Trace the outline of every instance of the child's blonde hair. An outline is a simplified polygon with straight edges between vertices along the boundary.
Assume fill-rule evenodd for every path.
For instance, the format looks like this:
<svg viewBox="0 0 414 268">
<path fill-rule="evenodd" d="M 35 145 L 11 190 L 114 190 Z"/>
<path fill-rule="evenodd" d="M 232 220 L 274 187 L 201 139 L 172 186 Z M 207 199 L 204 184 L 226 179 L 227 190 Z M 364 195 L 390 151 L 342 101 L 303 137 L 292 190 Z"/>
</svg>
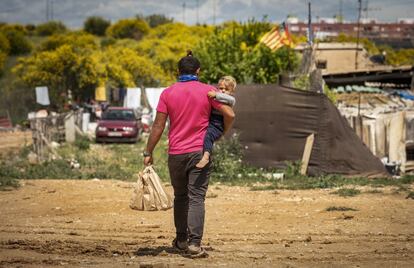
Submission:
<svg viewBox="0 0 414 268">
<path fill-rule="evenodd" d="M 236 79 L 234 77 L 230 76 L 223 76 L 223 77 L 219 79 L 218 83 L 219 83 L 223 82 L 226 87 L 227 90 L 231 91 L 235 91 L 235 89 L 237 85 Z"/>
</svg>

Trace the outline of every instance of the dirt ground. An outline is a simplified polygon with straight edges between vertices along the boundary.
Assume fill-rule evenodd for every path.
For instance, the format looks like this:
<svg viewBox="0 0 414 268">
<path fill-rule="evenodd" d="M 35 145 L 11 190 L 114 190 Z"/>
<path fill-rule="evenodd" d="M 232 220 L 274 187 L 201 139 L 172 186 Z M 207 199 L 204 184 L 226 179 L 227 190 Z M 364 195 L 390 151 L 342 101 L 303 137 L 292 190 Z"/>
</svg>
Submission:
<svg viewBox="0 0 414 268">
<path fill-rule="evenodd" d="M 79 181 L 69 180 L 21 180 L 22 187 L 16 190 L 0 192 L 0 267 L 53 267 L 57 266 L 78 267 L 253 267 L 414 267 L 414 200 L 405 198 L 406 194 L 393 192 L 391 188 L 381 189 L 384 193 L 364 193 L 355 197 L 346 198 L 331 194 L 333 190 L 279 191 L 268 191 L 254 192 L 245 187 L 211 186 L 206 201 L 206 221 L 204 243 L 209 253 L 209 258 L 192 260 L 177 254 L 170 246 L 174 233 L 172 210 L 157 212 L 132 211 L 128 206 L 134 183 L 118 181 L 100 180 Z M 325 211 L 329 206 L 343 206 L 353 208 L 358 211 Z"/>
<path fill-rule="evenodd" d="M 32 135 L 31 131 L 18 131 L 10 132 L 6 131 L 8 132 L 0 132 L 0 156 L 4 156 L 13 151 L 15 151 L 26 145 L 28 145 L 32 144 Z"/>
</svg>

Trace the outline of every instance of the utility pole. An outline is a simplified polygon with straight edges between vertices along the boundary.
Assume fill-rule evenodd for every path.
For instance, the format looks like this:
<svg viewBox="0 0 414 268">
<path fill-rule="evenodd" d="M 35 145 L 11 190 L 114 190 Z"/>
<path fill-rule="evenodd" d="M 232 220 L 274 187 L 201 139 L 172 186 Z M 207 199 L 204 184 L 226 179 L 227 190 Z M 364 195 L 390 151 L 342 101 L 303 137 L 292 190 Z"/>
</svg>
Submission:
<svg viewBox="0 0 414 268">
<path fill-rule="evenodd" d="M 342 23 L 343 23 L 343 1 L 341 0 L 339 2 L 339 22 Z"/>
<path fill-rule="evenodd" d="M 186 3 L 184 2 L 182 6 L 183 8 L 183 22 L 185 25 L 185 15 L 186 7 Z"/>
<path fill-rule="evenodd" d="M 50 0 L 51 2 L 51 6 L 50 4 L 51 10 L 50 11 L 51 15 L 50 15 L 52 22 L 54 19 L 54 0 Z"/>
<path fill-rule="evenodd" d="M 196 1 L 197 6 L 196 15 L 196 22 L 198 26 L 199 24 L 199 0 Z"/>
<path fill-rule="evenodd" d="M 361 16 L 362 4 L 362 0 L 358 0 L 359 7 L 358 10 L 358 18 L 357 35 L 356 51 L 355 56 L 355 68 L 357 71 L 358 67 L 358 54 L 359 48 L 360 30 L 360 22 Z"/>
<path fill-rule="evenodd" d="M 312 22 L 311 7 L 311 3 L 309 0 L 308 5 L 308 43 L 311 47 L 313 43 L 313 37 L 312 26 Z"/>
<path fill-rule="evenodd" d="M 216 0 L 213 0 L 213 25 L 217 24 L 216 23 Z"/>
<path fill-rule="evenodd" d="M 46 14 L 45 12 L 46 16 L 46 22 L 50 21 L 49 20 L 49 0 L 45 0 L 46 6 L 46 10 L 45 8 Z"/>
</svg>

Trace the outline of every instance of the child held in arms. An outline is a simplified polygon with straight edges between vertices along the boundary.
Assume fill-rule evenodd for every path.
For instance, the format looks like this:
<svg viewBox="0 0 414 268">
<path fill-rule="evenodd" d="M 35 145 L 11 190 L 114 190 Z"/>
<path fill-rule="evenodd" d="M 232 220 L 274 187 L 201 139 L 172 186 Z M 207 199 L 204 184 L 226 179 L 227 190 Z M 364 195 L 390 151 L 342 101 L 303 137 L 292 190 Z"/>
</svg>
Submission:
<svg viewBox="0 0 414 268">
<path fill-rule="evenodd" d="M 197 168 L 203 168 L 208 164 L 210 160 L 210 156 L 212 152 L 214 142 L 220 138 L 223 134 L 224 130 L 224 126 L 223 117 L 219 111 L 213 109 L 211 114 L 207 131 L 204 139 L 203 152 L 203 157 L 196 165 Z M 225 76 L 219 79 L 218 86 L 219 91 L 208 91 L 208 97 L 213 98 L 222 103 L 229 106 L 233 107 L 235 104 L 235 100 L 234 96 L 236 85 L 236 80 L 231 76 Z"/>
</svg>

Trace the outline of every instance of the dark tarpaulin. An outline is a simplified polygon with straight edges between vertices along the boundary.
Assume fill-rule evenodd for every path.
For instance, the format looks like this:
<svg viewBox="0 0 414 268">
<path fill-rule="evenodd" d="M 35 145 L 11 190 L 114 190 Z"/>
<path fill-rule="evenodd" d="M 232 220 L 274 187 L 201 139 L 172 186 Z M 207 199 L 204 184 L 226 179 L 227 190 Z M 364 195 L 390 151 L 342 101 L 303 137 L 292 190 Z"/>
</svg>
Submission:
<svg viewBox="0 0 414 268">
<path fill-rule="evenodd" d="M 387 176 L 386 170 L 380 160 L 374 156 L 358 137 L 348 123 L 325 95 L 276 85 L 241 85 L 237 87 L 236 97 L 237 103 L 235 107 L 236 117 L 234 128 L 236 132 L 240 134 L 240 140 L 245 149 L 244 161 L 259 167 L 283 167 L 286 161 L 301 161 L 306 139 L 310 134 L 315 133 L 315 139 L 308 168 L 308 174 L 312 175 L 327 174 L 339 174 L 361 176 Z"/>
</svg>

